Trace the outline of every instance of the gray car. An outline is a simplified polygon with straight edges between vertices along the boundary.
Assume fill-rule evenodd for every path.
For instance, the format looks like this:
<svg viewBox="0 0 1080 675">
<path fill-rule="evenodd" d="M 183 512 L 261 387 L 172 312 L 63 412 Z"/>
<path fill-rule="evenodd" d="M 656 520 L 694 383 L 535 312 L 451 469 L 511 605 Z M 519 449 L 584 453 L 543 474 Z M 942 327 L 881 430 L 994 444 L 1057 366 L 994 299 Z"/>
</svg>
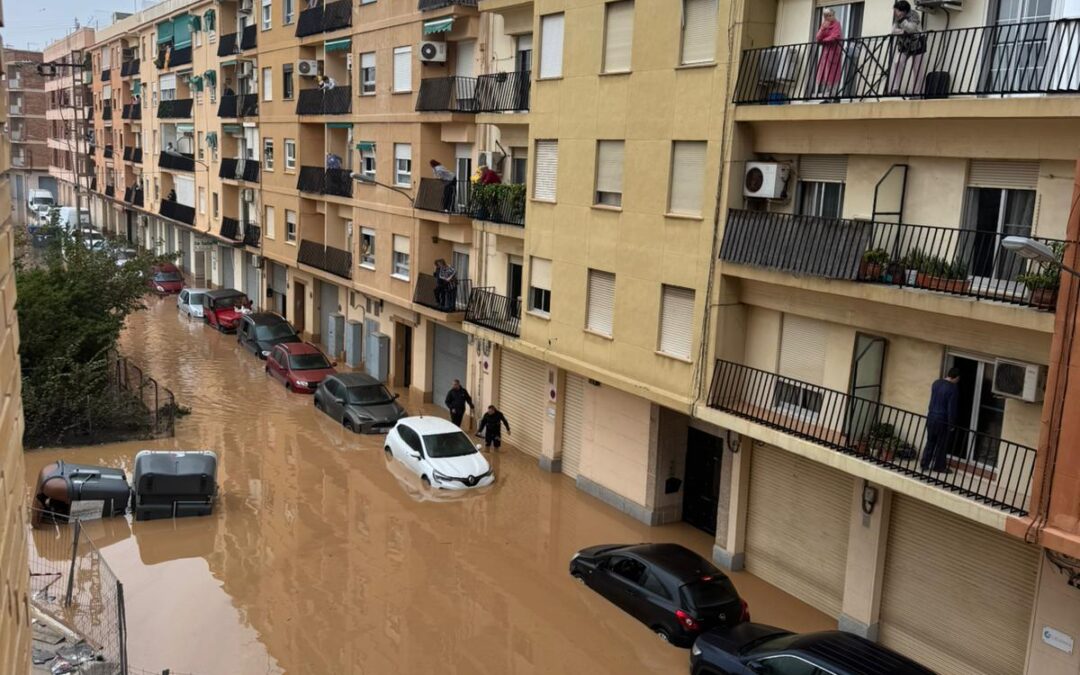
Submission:
<svg viewBox="0 0 1080 675">
<path fill-rule="evenodd" d="M 322 379 L 314 394 L 314 405 L 349 430 L 359 433 L 385 433 L 395 426 L 398 420 L 409 415 L 397 401 L 398 395 L 390 393 L 377 379 L 362 373 L 339 373 Z"/>
</svg>

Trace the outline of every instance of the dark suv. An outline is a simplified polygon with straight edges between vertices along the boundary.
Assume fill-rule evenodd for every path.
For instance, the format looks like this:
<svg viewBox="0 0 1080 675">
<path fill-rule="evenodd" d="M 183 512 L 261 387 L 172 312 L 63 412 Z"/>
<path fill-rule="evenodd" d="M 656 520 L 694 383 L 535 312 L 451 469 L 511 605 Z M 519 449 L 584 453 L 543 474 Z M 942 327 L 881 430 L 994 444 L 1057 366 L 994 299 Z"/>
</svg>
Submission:
<svg viewBox="0 0 1080 675">
<path fill-rule="evenodd" d="M 238 343 L 261 358 L 265 359 L 276 344 L 302 342 L 295 330 L 285 319 L 276 313 L 264 312 L 242 315 L 238 321 L 236 330 Z"/>
</svg>

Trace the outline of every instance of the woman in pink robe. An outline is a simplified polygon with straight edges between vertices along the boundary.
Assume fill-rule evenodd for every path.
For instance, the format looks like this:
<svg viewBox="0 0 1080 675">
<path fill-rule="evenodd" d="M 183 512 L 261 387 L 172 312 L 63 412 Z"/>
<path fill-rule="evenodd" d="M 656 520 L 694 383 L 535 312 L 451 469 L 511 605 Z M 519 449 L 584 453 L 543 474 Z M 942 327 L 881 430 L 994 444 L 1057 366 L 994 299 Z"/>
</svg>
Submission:
<svg viewBox="0 0 1080 675">
<path fill-rule="evenodd" d="M 836 18 L 834 9 L 826 7 L 822 13 L 823 19 L 814 39 L 821 46 L 816 73 L 816 94 L 825 94 L 826 101 L 840 99 L 836 96 L 842 73 L 842 28 L 840 23 Z"/>
</svg>

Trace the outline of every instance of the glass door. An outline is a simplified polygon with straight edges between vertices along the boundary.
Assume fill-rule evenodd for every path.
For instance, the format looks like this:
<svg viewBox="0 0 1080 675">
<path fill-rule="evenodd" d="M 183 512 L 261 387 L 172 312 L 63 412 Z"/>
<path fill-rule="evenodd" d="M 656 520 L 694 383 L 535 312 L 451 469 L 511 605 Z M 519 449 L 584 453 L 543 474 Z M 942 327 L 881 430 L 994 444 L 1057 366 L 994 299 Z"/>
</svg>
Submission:
<svg viewBox="0 0 1080 675">
<path fill-rule="evenodd" d="M 1005 398 L 994 394 L 992 389 L 994 368 L 993 361 L 978 357 L 951 353 L 946 357 L 945 372 L 954 366 L 960 370 L 957 428 L 948 443 L 950 457 L 964 464 L 991 468 L 996 467 L 1005 409 Z"/>
<path fill-rule="evenodd" d="M 519 318 L 520 314 L 520 310 L 522 289 L 522 260 L 517 258 L 512 257 L 508 262 L 507 300 L 509 307 L 509 313 L 514 318 Z"/>
<path fill-rule="evenodd" d="M 999 0 L 990 48 L 990 61 L 986 93 L 1006 94 L 1039 91 L 1043 80 L 1043 73 L 1047 65 L 1047 44 L 1050 30 L 1048 21 L 1053 18 L 1054 0 Z"/>
<path fill-rule="evenodd" d="M 866 437 L 878 420 L 884 362 L 887 341 L 881 337 L 857 333 L 852 364 L 849 390 L 850 398 L 845 424 L 845 435 L 849 444 L 853 445 Z"/>
<path fill-rule="evenodd" d="M 1019 294 L 1024 290 L 1015 278 L 1026 268 L 1023 259 L 1014 253 L 1003 249 L 1000 244 L 1005 236 L 1029 236 L 1032 230 L 1037 192 L 1030 190 L 1015 190 L 995 188 L 969 188 L 963 230 L 960 236 L 960 251 L 975 289 L 981 293 L 1010 296 Z"/>
</svg>

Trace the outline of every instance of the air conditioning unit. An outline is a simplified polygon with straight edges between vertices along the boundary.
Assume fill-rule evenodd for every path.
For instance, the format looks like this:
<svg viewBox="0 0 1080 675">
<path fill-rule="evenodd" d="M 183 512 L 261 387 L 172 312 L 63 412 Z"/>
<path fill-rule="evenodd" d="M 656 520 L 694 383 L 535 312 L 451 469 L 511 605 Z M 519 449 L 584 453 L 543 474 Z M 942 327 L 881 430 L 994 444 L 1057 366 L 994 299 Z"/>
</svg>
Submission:
<svg viewBox="0 0 1080 675">
<path fill-rule="evenodd" d="M 1033 403 L 1042 401 L 1045 388 L 1047 370 L 1045 366 L 1003 359 L 996 359 L 994 366 L 993 386 L 992 390 L 994 394 Z"/>
<path fill-rule="evenodd" d="M 447 59 L 447 46 L 445 42 L 424 41 L 420 43 L 419 58 L 422 63 L 445 63 Z"/>
<path fill-rule="evenodd" d="M 317 60 L 306 59 L 297 61 L 296 70 L 301 77 L 316 77 L 318 74 L 318 64 Z"/>
<path fill-rule="evenodd" d="M 263 263 L 263 258 L 259 255 L 253 255 L 251 258 L 251 263 L 252 267 L 257 268 L 261 268 Z"/>
<path fill-rule="evenodd" d="M 747 162 L 744 178 L 744 196 L 749 197 L 776 200 L 786 198 L 786 189 L 790 174 L 790 167 L 787 163 L 767 162 Z"/>
<path fill-rule="evenodd" d="M 799 55 L 798 46 L 792 45 L 762 50 L 759 54 L 759 81 L 763 83 L 782 83 L 795 81 Z"/>
<path fill-rule="evenodd" d="M 240 77 L 249 78 L 253 76 L 255 71 L 254 62 L 246 60 L 240 62 Z"/>
<path fill-rule="evenodd" d="M 239 13 L 244 14 L 251 14 L 253 11 L 253 0 L 240 0 L 238 8 Z"/>
<path fill-rule="evenodd" d="M 943 9 L 947 11 L 962 11 L 964 4 L 964 0 L 915 0 L 915 7 L 921 10 L 932 11 L 939 9 Z"/>
<path fill-rule="evenodd" d="M 242 194 L 244 202 L 253 203 L 255 200 L 255 192 L 253 188 L 244 188 Z"/>
</svg>

